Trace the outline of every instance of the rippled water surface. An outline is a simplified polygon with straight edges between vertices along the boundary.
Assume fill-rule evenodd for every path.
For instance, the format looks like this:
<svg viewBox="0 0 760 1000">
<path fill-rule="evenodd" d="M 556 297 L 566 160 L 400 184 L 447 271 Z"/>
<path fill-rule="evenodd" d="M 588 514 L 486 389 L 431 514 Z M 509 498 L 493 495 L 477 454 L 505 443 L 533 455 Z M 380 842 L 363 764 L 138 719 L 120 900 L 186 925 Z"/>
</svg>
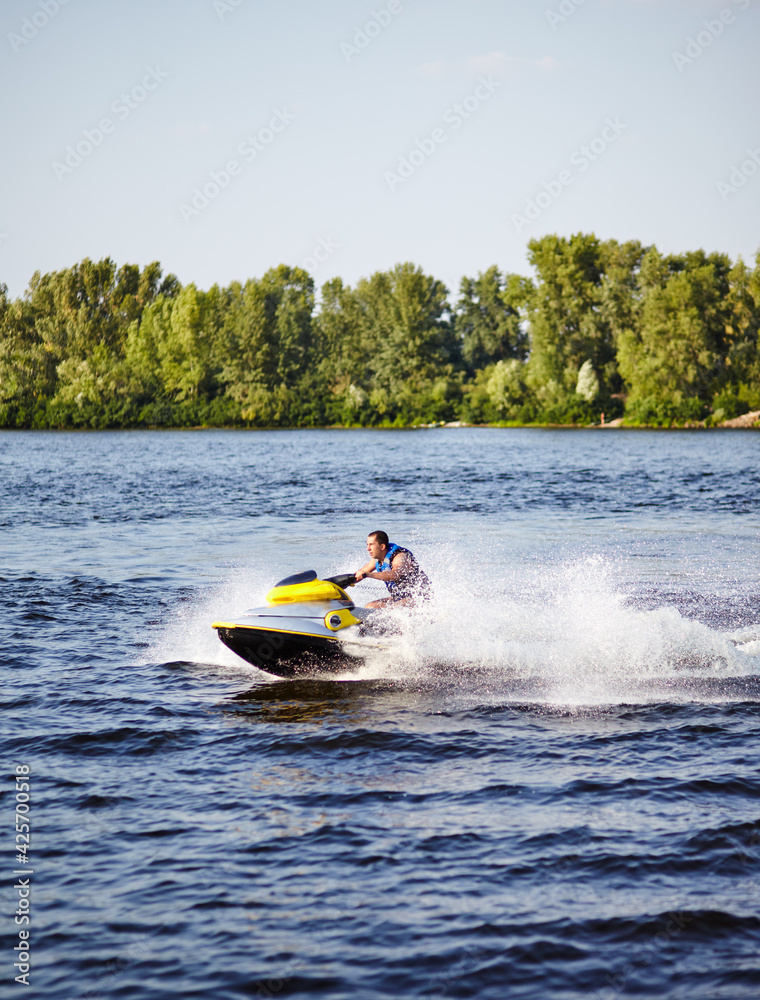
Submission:
<svg viewBox="0 0 760 1000">
<path fill-rule="evenodd" d="M 741 1000 L 760 996 L 760 516 L 760 435 L 753 432 L 665 432 L 442 429 L 417 431 L 0 433 L 0 644 L 5 775 L 30 768 L 29 854 L 12 854 L 16 784 L 3 786 L 8 914 L 20 897 L 13 880 L 31 879 L 30 924 L 5 923 L 3 980 L 15 989 L 18 929 L 30 929 L 30 996 L 70 998 L 268 997 L 383 998 L 450 997 L 613 1000 L 628 997 Z M 413 549 L 436 587 L 432 607 L 408 618 L 399 651 L 338 680 L 279 681 L 246 665 L 219 643 L 209 623 L 256 605 L 279 577 L 310 567 L 325 575 L 354 569 L 365 561 L 364 538 L 377 527 Z M 372 580 L 351 593 L 359 604 L 381 595 Z"/>
</svg>

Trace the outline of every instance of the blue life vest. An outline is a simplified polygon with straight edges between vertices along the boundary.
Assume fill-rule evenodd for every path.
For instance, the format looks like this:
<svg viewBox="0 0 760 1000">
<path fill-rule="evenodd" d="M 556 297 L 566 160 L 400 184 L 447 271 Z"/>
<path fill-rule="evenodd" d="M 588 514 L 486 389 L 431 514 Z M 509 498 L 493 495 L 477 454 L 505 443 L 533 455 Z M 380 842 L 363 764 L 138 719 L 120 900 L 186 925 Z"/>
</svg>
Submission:
<svg viewBox="0 0 760 1000">
<path fill-rule="evenodd" d="M 419 566 L 413 554 L 408 550 L 394 543 L 389 543 L 388 551 L 382 561 L 375 560 L 375 569 L 379 572 L 391 570 L 394 556 L 405 553 L 407 560 L 406 570 L 399 580 L 384 581 L 389 593 L 393 596 L 398 598 L 412 596 L 416 592 L 427 596 L 430 585 L 429 579 Z"/>
</svg>

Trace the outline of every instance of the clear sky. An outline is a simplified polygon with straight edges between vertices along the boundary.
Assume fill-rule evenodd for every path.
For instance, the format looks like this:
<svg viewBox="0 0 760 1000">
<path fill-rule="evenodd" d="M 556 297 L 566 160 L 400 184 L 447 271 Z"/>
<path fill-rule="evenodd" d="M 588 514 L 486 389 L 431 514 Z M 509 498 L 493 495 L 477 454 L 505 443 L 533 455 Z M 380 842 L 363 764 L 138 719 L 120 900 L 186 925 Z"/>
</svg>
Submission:
<svg viewBox="0 0 760 1000">
<path fill-rule="evenodd" d="M 153 261 L 202 289 L 258 275 L 280 262 L 308 266 L 318 286 L 336 274 L 349 281 L 412 260 L 457 292 L 460 278 L 494 265 L 528 275 L 527 241 L 547 233 L 595 232 L 600 238 L 636 239 L 670 253 L 700 248 L 752 259 L 760 244 L 760 0 L 322 0 L 5 0 L 0 7 L 2 66 L 3 199 L 0 208 L 0 276 L 13 296 L 21 295 L 33 272 L 65 268 L 85 257 L 143 264 Z"/>
</svg>

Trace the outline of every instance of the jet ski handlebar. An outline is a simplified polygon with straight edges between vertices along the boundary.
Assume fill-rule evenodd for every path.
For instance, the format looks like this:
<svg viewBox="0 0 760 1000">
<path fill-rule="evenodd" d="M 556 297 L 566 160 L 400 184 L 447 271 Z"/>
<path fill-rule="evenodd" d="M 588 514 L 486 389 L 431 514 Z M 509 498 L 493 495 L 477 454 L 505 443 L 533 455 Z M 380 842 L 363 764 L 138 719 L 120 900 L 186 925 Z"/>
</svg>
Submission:
<svg viewBox="0 0 760 1000">
<path fill-rule="evenodd" d="M 342 589 L 355 585 L 357 581 L 355 574 L 348 573 L 344 574 L 340 574 L 332 577 L 326 577 L 324 581 L 333 583 Z"/>
<path fill-rule="evenodd" d="M 275 584 L 275 588 L 290 586 L 307 583 L 318 580 L 317 572 L 313 570 L 309 570 L 286 577 Z M 323 578 L 325 582 L 329 582 L 334 584 L 343 589 L 355 585 L 357 581 L 355 574 L 340 574 L 335 576 Z"/>
</svg>

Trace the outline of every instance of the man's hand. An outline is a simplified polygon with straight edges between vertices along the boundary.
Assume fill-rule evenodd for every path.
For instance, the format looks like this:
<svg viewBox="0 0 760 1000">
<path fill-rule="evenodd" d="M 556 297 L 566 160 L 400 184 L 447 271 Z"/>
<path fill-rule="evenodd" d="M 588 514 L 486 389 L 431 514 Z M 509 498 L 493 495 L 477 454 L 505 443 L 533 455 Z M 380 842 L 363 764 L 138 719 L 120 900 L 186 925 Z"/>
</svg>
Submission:
<svg viewBox="0 0 760 1000">
<path fill-rule="evenodd" d="M 358 582 L 372 575 L 375 568 L 375 561 L 364 564 L 361 568 L 355 572 L 356 582 Z"/>
</svg>

